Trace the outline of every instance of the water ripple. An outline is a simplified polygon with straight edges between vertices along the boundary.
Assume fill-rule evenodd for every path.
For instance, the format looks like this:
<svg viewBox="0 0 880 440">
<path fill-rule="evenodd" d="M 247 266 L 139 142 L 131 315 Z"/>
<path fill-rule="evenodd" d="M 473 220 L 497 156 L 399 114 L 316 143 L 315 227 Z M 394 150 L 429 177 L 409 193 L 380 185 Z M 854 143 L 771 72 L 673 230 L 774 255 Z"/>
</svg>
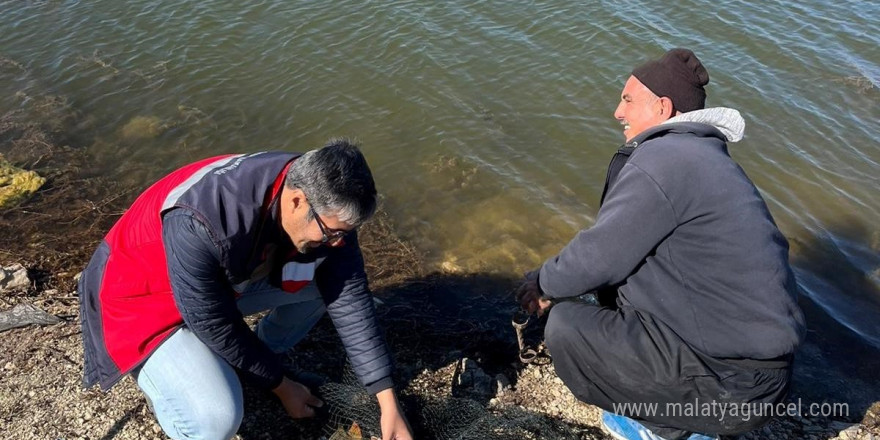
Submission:
<svg viewBox="0 0 880 440">
<path fill-rule="evenodd" d="M 261 0 L 256 2 L 147 0 L 135 3 L 98 1 L 60 3 L 0 1 L 0 56 L 12 58 L 28 71 L 0 84 L 31 94 L 41 89 L 69 96 L 76 108 L 94 119 L 95 157 L 105 157 L 106 172 L 146 180 L 166 169 L 200 155 L 278 147 L 303 150 L 319 145 L 330 135 L 347 134 L 363 139 L 385 194 L 424 237 L 419 242 L 429 255 L 444 255 L 450 248 L 491 265 L 509 264 L 509 260 L 488 261 L 457 229 L 494 231 L 500 227 L 513 244 L 529 248 L 519 265 L 533 266 L 563 245 L 577 229 L 593 223 L 607 162 L 621 141 L 620 128 L 612 116 L 622 86 L 634 64 L 674 47 L 692 47 L 710 69 L 709 104 L 738 108 L 749 121 L 745 140 L 730 151 L 759 186 L 786 235 L 809 242 L 836 224 L 857 224 L 868 237 L 880 236 L 876 220 L 880 215 L 880 112 L 879 3 L 808 1 L 685 0 L 674 8 L 655 0 L 596 1 L 583 4 L 551 0 L 520 3 L 408 0 L 382 2 Z M 181 108 L 204 115 L 203 125 L 177 129 L 149 142 L 135 143 L 120 138 L 120 129 L 135 116 L 151 116 L 181 124 Z M 534 206 L 517 226 L 499 227 L 475 207 L 497 213 L 519 205 Z M 852 241 L 864 252 L 877 252 L 870 238 Z M 849 312 L 826 300 L 843 321 L 853 322 Z M 444 159 L 456 166 L 437 167 Z"/>
</svg>

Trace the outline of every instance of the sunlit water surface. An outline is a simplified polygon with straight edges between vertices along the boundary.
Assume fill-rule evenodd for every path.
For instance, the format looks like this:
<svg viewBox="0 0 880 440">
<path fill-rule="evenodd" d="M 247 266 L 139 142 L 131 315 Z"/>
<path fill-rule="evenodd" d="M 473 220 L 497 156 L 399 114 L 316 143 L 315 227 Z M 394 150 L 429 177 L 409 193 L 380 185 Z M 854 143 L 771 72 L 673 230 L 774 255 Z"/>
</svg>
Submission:
<svg viewBox="0 0 880 440">
<path fill-rule="evenodd" d="M 302 151 L 319 146 L 332 135 L 360 139 L 379 183 L 384 205 L 403 236 L 416 244 L 431 265 L 452 270 L 516 273 L 533 267 L 559 250 L 576 232 L 594 221 L 607 163 L 622 140 L 621 128 L 611 116 L 623 84 L 634 64 L 676 46 L 692 48 L 710 69 L 709 105 L 738 108 L 748 121 L 745 140 L 729 149 L 762 191 L 781 229 L 790 240 L 799 280 L 807 295 L 852 330 L 880 347 L 880 190 L 880 48 L 880 2 L 688 0 L 673 7 L 661 1 L 524 2 L 408 1 L 115 1 L 0 1 L 0 55 L 22 65 L 0 70 L 0 109 L 16 108 L 32 92 L 48 89 L 67 97 L 86 120 L 99 171 L 141 187 L 183 163 L 213 154 L 279 149 Z"/>
</svg>

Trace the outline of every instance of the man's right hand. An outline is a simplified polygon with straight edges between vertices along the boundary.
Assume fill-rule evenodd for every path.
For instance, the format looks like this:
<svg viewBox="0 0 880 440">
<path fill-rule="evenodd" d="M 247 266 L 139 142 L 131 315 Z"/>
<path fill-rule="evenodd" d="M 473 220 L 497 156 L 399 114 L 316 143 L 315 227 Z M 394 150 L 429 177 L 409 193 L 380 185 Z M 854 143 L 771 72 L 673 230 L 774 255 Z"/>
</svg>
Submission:
<svg viewBox="0 0 880 440">
<path fill-rule="evenodd" d="M 537 312 L 538 316 L 542 316 L 549 308 L 552 304 L 549 300 L 545 299 L 541 296 L 539 287 L 536 280 L 527 280 L 519 287 L 515 293 L 516 300 L 520 303 L 521 308 L 531 314 Z"/>
<path fill-rule="evenodd" d="M 319 407 L 323 406 L 323 402 L 315 396 L 311 394 L 310 390 L 304 385 L 284 377 L 280 385 L 272 390 L 279 398 L 288 414 L 293 418 L 305 418 L 314 416 L 315 412 L 314 407 Z"/>
</svg>

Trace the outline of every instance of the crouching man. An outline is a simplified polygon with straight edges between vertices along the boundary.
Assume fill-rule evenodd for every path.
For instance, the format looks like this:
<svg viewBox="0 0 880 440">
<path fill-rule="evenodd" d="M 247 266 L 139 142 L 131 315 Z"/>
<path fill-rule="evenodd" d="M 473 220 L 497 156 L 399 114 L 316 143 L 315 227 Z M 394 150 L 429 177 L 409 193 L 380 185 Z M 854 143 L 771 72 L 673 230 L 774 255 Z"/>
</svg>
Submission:
<svg viewBox="0 0 880 440">
<path fill-rule="evenodd" d="M 323 148 L 302 154 L 271 152 L 215 157 L 187 165 L 159 180 L 139 196 L 101 242 L 79 282 L 85 358 L 84 386 L 99 384 L 106 391 L 126 374 L 133 374 L 166 434 L 173 439 L 229 439 L 237 432 L 243 416 L 242 389 L 239 376 L 258 387 L 273 391 L 291 417 L 310 417 L 322 402 L 305 386 L 285 376 L 279 356 L 295 345 L 327 311 L 341 338 L 357 376 L 370 393 L 376 393 L 380 405 L 383 440 L 412 438 L 392 387 L 390 355 L 378 325 L 355 229 L 375 213 L 376 191 L 370 170 L 361 152 L 346 140 L 334 140 Z M 242 317 L 265 310 L 271 311 L 252 331 Z"/>
<path fill-rule="evenodd" d="M 766 408 L 785 399 L 790 384 L 792 356 L 802 337 L 805 322 L 796 301 L 796 283 L 788 262 L 788 246 L 754 184 L 728 154 L 727 143 L 741 140 L 745 123 L 736 110 L 721 108 L 704 109 L 708 72 L 690 50 L 676 49 L 635 68 L 625 85 L 614 117 L 622 124 L 626 142 L 611 161 L 595 225 L 579 232 L 559 254 L 547 260 L 516 293 L 524 309 L 549 313 L 545 336 L 557 374 L 579 399 L 603 408 L 603 427 L 617 439 L 698 439 L 747 432 L 766 423 L 772 414 Z M 599 304 L 580 300 L 598 295 Z"/>
</svg>

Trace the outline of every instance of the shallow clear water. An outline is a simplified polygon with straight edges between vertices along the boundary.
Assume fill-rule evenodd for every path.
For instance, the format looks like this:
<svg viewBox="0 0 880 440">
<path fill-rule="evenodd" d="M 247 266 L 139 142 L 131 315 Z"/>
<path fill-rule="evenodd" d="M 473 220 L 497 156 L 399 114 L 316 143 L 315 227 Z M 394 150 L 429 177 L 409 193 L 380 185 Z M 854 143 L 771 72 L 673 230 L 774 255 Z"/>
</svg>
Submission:
<svg viewBox="0 0 880 440">
<path fill-rule="evenodd" d="M 675 46 L 693 48 L 711 72 L 708 105 L 738 108 L 747 120 L 746 138 L 729 149 L 760 188 L 793 250 L 792 255 L 804 292 L 841 322 L 880 347 L 880 225 L 880 105 L 880 2 L 771 0 L 764 2 L 687 0 L 672 7 L 661 1 L 524 2 L 406 1 L 268 1 L 241 3 L 220 0 L 123 2 L 89 1 L 0 1 L 0 55 L 19 63 L 24 69 L 0 68 L 0 109 L 21 105 L 24 95 L 47 89 L 66 96 L 84 116 L 100 171 L 142 186 L 182 163 L 212 154 L 270 149 L 309 150 L 332 136 L 354 136 L 362 142 L 398 230 L 422 250 L 431 264 L 468 271 L 518 272 L 536 266 L 594 220 L 607 163 L 623 138 L 612 115 L 623 84 L 633 65 Z"/>
</svg>

